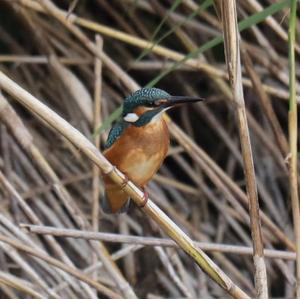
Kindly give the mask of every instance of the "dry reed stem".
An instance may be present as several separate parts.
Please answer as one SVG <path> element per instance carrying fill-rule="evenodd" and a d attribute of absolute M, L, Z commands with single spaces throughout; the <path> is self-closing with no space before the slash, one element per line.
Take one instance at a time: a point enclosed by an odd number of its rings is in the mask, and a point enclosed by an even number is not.
<path fill-rule="evenodd" d="M 288 118 L 289 138 L 290 155 L 289 160 L 289 166 L 290 188 L 291 195 L 294 230 L 296 245 L 296 252 L 297 256 L 296 265 L 296 276 L 297 280 L 296 287 L 296 295 L 297 299 L 300 299 L 300 217 L 299 192 L 298 179 L 299 181 L 298 172 L 298 152 L 297 148 L 298 134 L 298 117 L 296 99 L 296 68 L 295 63 L 296 37 L 296 21 L 297 1 L 291 0 L 290 10 L 291 8 L 288 37 L 289 35 L 289 71 L 290 93 L 290 101 Z"/>
<path fill-rule="evenodd" d="M 39 55 L 32 56 L 26 55 L 0 55 L 0 63 L 13 63 L 34 64 L 49 64 L 49 59 L 47 56 Z M 77 58 L 61 57 L 57 57 L 57 59 L 61 64 L 70 65 L 91 64 L 92 64 L 92 59 L 84 58 Z"/>
<path fill-rule="evenodd" d="M 256 180 L 249 132 L 242 85 L 239 39 L 239 33 L 237 25 L 236 4 L 235 0 L 217 0 L 222 20 L 224 34 L 225 54 L 229 77 L 230 84 L 232 89 L 237 111 L 239 130 L 240 139 L 244 164 L 244 169 L 249 206 L 250 220 L 253 243 L 253 255 L 255 271 L 255 278 L 256 296 L 260 299 L 268 299 L 268 294 L 267 277 L 263 246 L 259 208 Z"/>
<path fill-rule="evenodd" d="M 96 130 L 101 124 L 101 108 L 102 86 L 102 64 L 100 59 L 96 58 L 95 61 L 95 66 L 94 71 L 95 75 L 94 92 L 94 118 L 93 116 L 94 130 Z M 99 215 L 100 211 L 99 207 L 100 187 L 99 183 L 100 177 L 100 173 L 99 168 L 94 164 L 92 170 L 93 174 L 92 183 L 93 192 L 92 215 L 92 227 L 94 231 L 99 231 Z M 99 52 L 102 52 L 103 46 L 103 42 L 102 38 L 98 34 L 95 41 Z M 96 135 L 94 142 L 97 149 L 100 149 L 100 135 Z M 97 257 L 94 253 L 93 258 L 93 263 L 97 262 Z M 97 277 L 97 272 L 95 272 L 95 277 Z"/>
<path fill-rule="evenodd" d="M 83 238 L 89 240 L 99 240 L 107 242 L 135 244 L 146 246 L 179 247 L 174 241 L 168 239 L 149 237 L 136 236 L 119 234 L 98 232 L 86 231 L 79 230 L 58 228 L 46 226 L 42 226 L 26 224 L 20 224 L 20 227 L 26 229 L 29 233 L 40 234 L 49 234 L 58 237 Z M 250 247 L 211 243 L 194 241 L 195 245 L 205 251 L 218 251 L 228 253 L 246 255 L 253 255 L 253 249 Z M 265 257 L 276 259 L 296 260 L 296 255 L 294 252 L 282 251 L 278 250 L 264 249 Z"/>
<path fill-rule="evenodd" d="M 101 125 L 101 108 L 102 86 L 102 64 L 100 59 L 96 58 L 95 63 L 95 73 L 94 96 L 94 131 Z M 98 224 L 99 220 L 99 199 L 100 193 L 99 180 L 100 174 L 99 169 L 95 164 L 93 167 L 93 192 L 92 225 L 94 230 L 97 231 L 99 230 Z M 102 38 L 98 35 L 96 35 L 96 44 L 100 53 L 103 49 L 103 42 Z M 100 149 L 100 135 L 96 135 L 94 141 L 95 145 L 98 150 Z"/>
<path fill-rule="evenodd" d="M 2 72 L 0 72 L 0 87 L 11 95 L 28 109 L 38 115 L 61 134 L 75 145 L 95 163 L 100 167 L 104 174 L 108 175 L 113 181 L 121 186 L 124 185 L 124 175 L 109 163 L 99 152 L 83 135 L 38 100 L 11 80 Z M 201 251 L 196 248 L 191 239 L 182 232 L 150 199 L 143 209 L 146 214 L 152 218 L 171 238 L 175 240 L 186 253 L 191 256 L 206 273 L 230 294 L 236 298 L 249 298 L 246 294 L 230 280 L 228 276 L 223 272 Z M 133 183 L 129 181 L 124 188 L 124 189 L 136 203 L 139 206 L 143 205 L 144 199 L 144 193 L 136 187 Z"/>

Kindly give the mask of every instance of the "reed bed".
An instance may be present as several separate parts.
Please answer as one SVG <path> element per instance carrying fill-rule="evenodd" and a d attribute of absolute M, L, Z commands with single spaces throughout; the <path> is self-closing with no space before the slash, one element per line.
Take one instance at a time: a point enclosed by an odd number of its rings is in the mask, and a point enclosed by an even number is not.
<path fill-rule="evenodd" d="M 300 24 L 296 11 L 300 4 L 295 1 L 220 0 L 212 1 L 179 0 L 175 1 L 95 0 L 88 1 L 72 0 L 0 0 L 0 272 L 0 298 L 228 298 L 300 298 L 299 215 L 299 163 L 297 111 L 300 100 L 299 78 Z M 206 102 L 172 110 L 166 117 L 171 135 L 171 146 L 166 160 L 147 188 L 150 199 L 144 208 L 139 207 L 144 195 L 131 181 L 123 189 L 134 199 L 128 214 L 105 215 L 99 206 L 99 198 L 104 194 L 101 173 L 108 173 L 117 183 L 122 184 L 123 175 L 102 157 L 101 152 L 110 128 L 120 115 L 122 100 L 130 93 L 144 86 L 161 88 L 173 95 L 202 96 Z"/>

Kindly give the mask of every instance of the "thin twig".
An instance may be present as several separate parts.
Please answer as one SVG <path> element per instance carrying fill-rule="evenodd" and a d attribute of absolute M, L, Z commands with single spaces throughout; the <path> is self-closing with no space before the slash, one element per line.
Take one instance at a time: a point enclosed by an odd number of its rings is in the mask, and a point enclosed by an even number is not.
<path fill-rule="evenodd" d="M 16 63 L 21 64 L 19 63 L 30 64 L 49 64 L 49 58 L 46 56 L 36 56 L 16 55 L 0 55 L 0 63 Z M 58 57 L 57 59 L 61 64 L 70 65 L 91 64 L 93 59 L 81 58 L 80 58 Z"/>
<path fill-rule="evenodd" d="M 57 237 L 61 237 L 80 238 L 90 240 L 101 240 L 107 242 L 120 243 L 137 244 L 145 246 L 154 246 L 171 247 L 180 248 L 174 241 L 167 239 L 162 238 L 144 237 L 135 236 L 118 234 L 97 232 L 68 229 L 58 228 L 45 226 L 41 226 L 25 224 L 20 224 L 21 227 L 26 229 L 28 232 L 36 234 L 49 234 Z M 242 246 L 238 246 L 223 244 L 200 242 L 194 241 L 195 245 L 201 249 L 205 251 L 217 251 L 227 253 L 246 255 L 253 255 L 253 248 L 249 247 Z M 278 250 L 264 249 L 265 256 L 269 258 L 274 258 L 292 260 L 296 260 L 296 255 L 294 252 L 282 251 Z"/>

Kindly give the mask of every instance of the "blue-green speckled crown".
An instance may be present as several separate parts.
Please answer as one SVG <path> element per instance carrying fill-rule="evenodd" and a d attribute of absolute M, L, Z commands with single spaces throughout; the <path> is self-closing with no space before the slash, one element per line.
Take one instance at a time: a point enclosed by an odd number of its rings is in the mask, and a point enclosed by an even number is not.
<path fill-rule="evenodd" d="M 170 97 L 170 93 L 169 95 L 166 91 L 156 88 L 141 88 L 143 89 L 138 90 L 132 94 L 125 98 L 123 108 L 123 116 L 124 116 L 129 113 L 133 112 L 134 109 L 139 106 L 145 106 L 149 105 L 155 100 L 166 98 Z"/>

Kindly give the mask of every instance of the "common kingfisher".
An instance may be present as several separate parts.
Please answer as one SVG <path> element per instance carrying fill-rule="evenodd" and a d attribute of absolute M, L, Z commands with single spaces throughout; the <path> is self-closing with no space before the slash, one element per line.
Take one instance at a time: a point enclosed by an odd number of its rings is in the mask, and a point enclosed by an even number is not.
<path fill-rule="evenodd" d="M 195 102 L 203 100 L 203 98 L 183 96 L 172 96 L 163 90 L 156 88 L 142 88 L 125 98 L 123 105 L 122 119 L 114 125 L 110 131 L 105 145 L 104 156 L 126 176 L 126 180 L 130 180 L 143 190 L 145 186 L 150 180 L 160 167 L 167 154 L 170 140 L 167 125 L 162 116 L 165 111 L 180 104 Z M 105 194 L 101 200 L 101 205 L 104 212 L 108 213 L 125 212 L 128 210 L 130 199 L 126 193 L 107 176 L 104 176 Z M 147 194 L 145 191 L 145 204 L 147 199 Z"/>

